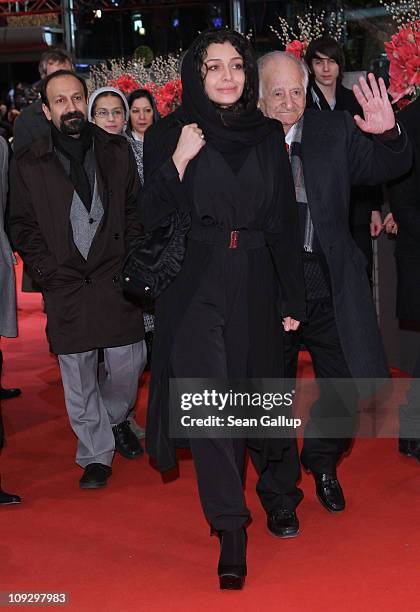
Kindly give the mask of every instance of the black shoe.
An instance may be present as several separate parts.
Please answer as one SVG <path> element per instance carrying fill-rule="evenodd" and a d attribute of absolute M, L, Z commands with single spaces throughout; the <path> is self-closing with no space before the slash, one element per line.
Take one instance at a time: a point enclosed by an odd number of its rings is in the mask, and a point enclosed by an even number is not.
<path fill-rule="evenodd" d="M 7 389 L 7 388 L 0 387 L 0 400 L 4 400 L 14 398 L 20 396 L 22 392 L 21 389 L 17 388 L 11 388 Z"/>
<path fill-rule="evenodd" d="M 244 527 L 233 531 L 224 531 L 218 532 L 221 547 L 218 568 L 218 572 L 220 589 L 225 590 L 242 590 L 247 572 L 246 561 L 246 553 L 247 535 Z"/>
<path fill-rule="evenodd" d="M 345 508 L 345 498 L 340 484 L 335 473 L 318 473 L 312 472 L 315 480 L 317 497 L 323 506 L 329 511 L 335 513 L 343 511 Z"/>
<path fill-rule="evenodd" d="M 19 496 L 7 493 L 1 489 L 0 490 L 0 505 L 8 505 L 17 504 L 21 503 L 22 500 Z"/>
<path fill-rule="evenodd" d="M 127 459 L 133 459 L 143 454 L 143 449 L 140 442 L 130 427 L 130 423 L 127 419 L 118 425 L 113 427 L 113 431 L 115 440 L 115 450 Z"/>
<path fill-rule="evenodd" d="M 80 488 L 87 489 L 91 489 L 103 487 L 107 485 L 107 479 L 111 476 L 112 472 L 112 467 L 99 463 L 91 463 L 86 466 L 84 470 L 84 474 L 80 480 Z"/>
<path fill-rule="evenodd" d="M 281 538 L 289 538 L 296 537 L 299 533 L 299 521 L 296 512 L 282 507 L 276 509 L 271 513 L 267 513 L 267 526 L 269 531 L 274 535 Z"/>
<path fill-rule="evenodd" d="M 399 452 L 404 455 L 410 457 L 415 457 L 420 463 L 420 439 L 399 438 Z"/>

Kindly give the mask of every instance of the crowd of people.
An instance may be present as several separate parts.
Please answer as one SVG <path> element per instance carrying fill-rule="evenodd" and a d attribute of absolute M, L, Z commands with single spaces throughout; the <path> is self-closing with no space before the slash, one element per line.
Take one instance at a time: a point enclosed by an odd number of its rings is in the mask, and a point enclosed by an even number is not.
<path fill-rule="evenodd" d="M 257 492 L 266 515 L 268 531 L 281 538 L 298 536 L 300 526 L 296 510 L 304 495 L 298 486 L 301 465 L 313 475 L 318 499 L 330 513 L 345 510 L 345 497 L 337 475 L 337 465 L 349 449 L 354 432 L 358 393 L 354 378 L 388 378 L 389 371 L 372 296 L 372 239 L 384 229 L 398 234 L 399 316 L 419 318 L 417 275 L 407 271 L 419 249 L 418 181 L 419 141 L 416 102 L 396 120 L 383 80 L 369 74 L 349 91 L 341 83 L 345 63 L 339 43 L 329 38 L 311 42 L 304 61 L 276 50 L 257 59 L 249 41 L 238 32 L 222 29 L 202 32 L 181 59 L 182 106 L 161 120 L 151 93 L 141 88 L 126 98 L 120 90 L 105 86 L 88 95 L 85 81 L 75 73 L 71 57 L 61 50 L 48 51 L 40 61 L 40 98 L 21 111 L 14 125 L 13 154 L 10 166 L 10 203 L 7 218 L 8 237 L 0 225 L 4 261 L 1 266 L 2 304 L 8 272 L 8 322 L 0 318 L 0 335 L 16 336 L 16 319 L 12 279 L 14 249 L 22 258 L 27 272 L 43 293 L 50 349 L 58 358 L 69 420 L 77 439 L 76 463 L 83 469 L 80 488 L 99 488 L 107 484 L 115 451 L 132 460 L 144 452 L 140 440 L 144 433 L 134 420 L 138 383 L 147 361 L 146 333 L 154 332 L 146 430 L 146 450 L 162 473 L 176 466 L 176 440 L 168 435 L 170 378 L 229 379 L 296 377 L 299 351 L 303 345 L 311 357 L 320 392 L 305 427 L 303 448 L 299 458 L 296 439 L 193 438 L 189 439 L 203 512 L 220 544 L 218 573 L 221 589 L 242 589 L 246 574 L 247 527 L 250 517 L 243 491 L 245 456 L 247 451 L 258 474 Z M 180 215 L 188 216 L 189 226 L 182 269 L 154 303 L 154 314 L 145 312 L 122 288 L 121 267 L 127 252 L 138 238 Z M 414 382 L 401 413 L 400 451 L 420 459 L 419 392 Z M 388 182 L 393 213 L 381 222 L 382 184 Z M 328 436 L 322 428 L 338 429 L 343 413 L 348 414 L 346 435 Z M 328 379 L 345 379 L 345 399 L 331 389 Z M 18 503 L 19 497 L 3 492 L 0 503 Z M 7 182 L 5 161 L 2 182 L 4 211 Z"/>

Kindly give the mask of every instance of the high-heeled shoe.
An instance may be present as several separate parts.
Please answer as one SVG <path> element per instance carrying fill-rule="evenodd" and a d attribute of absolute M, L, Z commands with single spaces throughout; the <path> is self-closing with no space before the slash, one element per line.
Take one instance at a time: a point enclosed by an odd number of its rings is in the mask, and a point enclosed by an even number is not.
<path fill-rule="evenodd" d="M 220 542 L 220 554 L 218 566 L 218 572 L 220 589 L 225 590 L 242 590 L 247 572 L 246 559 L 246 554 L 247 536 L 245 528 L 241 528 L 233 531 L 223 531 L 217 532 Z"/>

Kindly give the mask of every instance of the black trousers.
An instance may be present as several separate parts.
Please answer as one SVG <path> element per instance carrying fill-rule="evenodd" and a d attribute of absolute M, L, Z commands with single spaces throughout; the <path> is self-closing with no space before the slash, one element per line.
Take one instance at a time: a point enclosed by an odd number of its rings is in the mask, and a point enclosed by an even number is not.
<path fill-rule="evenodd" d="M 298 333 L 285 333 L 285 360 L 286 378 L 296 378 L 299 351 L 300 345 L 304 344 L 311 356 L 315 374 L 318 381 L 320 396 L 311 407 L 310 418 L 305 428 L 304 441 L 301 457 L 303 465 L 313 471 L 318 473 L 333 472 L 342 454 L 348 450 L 354 430 L 357 405 L 357 392 L 343 354 L 336 326 L 332 299 L 328 299 L 308 302 L 307 307 L 308 321 L 300 326 Z M 334 382 L 324 379 L 348 379 L 348 381 L 342 381 L 338 387 Z"/>
<path fill-rule="evenodd" d="M 400 438 L 416 439 L 420 439 L 420 347 L 412 373 L 413 380 L 411 383 L 407 393 L 407 404 L 400 407 Z"/>
<path fill-rule="evenodd" d="M 197 294 L 193 297 L 176 335 L 171 356 L 171 369 L 176 378 L 247 378 L 248 343 L 246 252 L 238 251 L 222 251 L 214 257 Z M 206 517 L 215 530 L 236 530 L 248 521 L 250 514 L 245 501 L 243 487 L 246 439 L 189 439 L 196 472 L 200 499 Z M 265 510 L 269 512 L 280 506 L 293 509 L 302 498 L 302 492 L 294 485 L 299 476 L 299 464 L 295 460 L 289 461 L 289 454 L 287 450 L 282 454 L 294 469 L 293 478 L 289 477 L 288 467 L 281 467 L 282 461 L 269 461 L 261 472 L 259 452 L 250 450 L 250 456 L 259 475 L 257 492 Z"/>

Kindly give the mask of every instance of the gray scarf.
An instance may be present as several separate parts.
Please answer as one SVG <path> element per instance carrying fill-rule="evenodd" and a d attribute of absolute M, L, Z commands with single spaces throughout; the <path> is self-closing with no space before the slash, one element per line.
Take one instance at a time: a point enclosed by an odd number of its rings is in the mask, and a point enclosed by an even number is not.
<path fill-rule="evenodd" d="M 301 145 L 304 119 L 303 115 L 296 125 L 294 137 L 289 150 L 290 161 L 295 188 L 296 198 L 297 204 L 305 206 L 306 214 L 304 226 L 303 247 L 305 252 L 313 253 L 314 230 L 309 208 L 305 186 L 303 168 L 301 156 Z"/>

